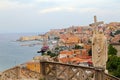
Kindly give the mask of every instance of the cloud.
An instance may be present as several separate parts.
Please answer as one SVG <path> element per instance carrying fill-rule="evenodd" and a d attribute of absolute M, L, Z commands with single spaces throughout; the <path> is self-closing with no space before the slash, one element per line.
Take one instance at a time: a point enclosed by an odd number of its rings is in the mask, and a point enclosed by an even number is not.
<path fill-rule="evenodd" d="M 67 26 L 65 27 L 72 25 L 78 25 L 82 23 L 83 24 L 87 24 L 91 21 L 91 17 L 94 15 L 96 15 L 102 19 L 100 20 L 111 21 L 119 21 L 120 19 L 119 15 L 120 11 L 119 8 L 120 10 L 119 4 L 120 6 L 120 0 L 99 0 L 0 0 L 0 22 L 1 22 L 0 26 L 2 26 L 1 31 L 3 30 L 3 32 L 6 30 L 16 31 L 20 31 L 22 32 L 24 28 L 24 31 L 28 31 L 28 29 L 30 27 L 32 28 L 29 31 L 41 31 L 41 29 L 48 30 L 48 26 L 50 28 L 52 28 L 56 26 L 56 28 L 59 26 Z M 11 27 L 9 29 L 9 26 L 13 26 Z M 42 27 L 42 28 L 40 27 L 41 25 Z M 51 14 L 48 13 L 53 13 Z"/>
<path fill-rule="evenodd" d="M 55 8 L 50 8 L 44 9 L 39 11 L 39 13 L 45 14 L 48 13 L 56 12 L 65 11 L 69 11 L 70 12 L 75 11 L 75 8 L 72 8 L 68 7 L 70 8 L 65 7 L 67 8 L 63 7 L 53 7 Z"/>
<path fill-rule="evenodd" d="M 27 8 L 35 6 L 33 4 L 29 4 L 21 3 L 17 1 L 11 1 L 5 0 L 1 0 L 0 3 L 0 10 L 6 10 L 10 9 L 23 8 Z"/>
<path fill-rule="evenodd" d="M 67 0 L 35 0 L 35 2 L 65 2 L 69 0 Z"/>
<path fill-rule="evenodd" d="M 61 11 L 66 12 L 86 12 L 92 10 L 94 10 L 94 7 L 91 8 L 90 6 L 88 9 L 88 7 L 91 3 L 92 5 L 98 2 L 95 0 L 91 1 L 87 0 L 75 0 L 77 1 L 69 0 L 37 0 L 35 1 L 40 3 L 45 2 L 42 4 L 48 4 L 46 3 L 53 4 L 54 4 L 54 6 L 50 6 L 50 5 L 45 6 L 37 12 L 41 13 L 39 14 L 45 14 L 55 12 L 63 12 Z"/>
<path fill-rule="evenodd" d="M 45 14 L 57 12 L 68 12 L 81 13 L 96 13 L 105 12 L 105 9 L 103 12 L 103 10 L 99 8 L 89 7 L 90 8 L 86 7 L 54 7 L 52 8 L 48 8 L 40 10 L 39 11 L 40 14 Z"/>
<path fill-rule="evenodd" d="M 99 4 L 105 2 L 104 0 L 91 0 L 93 1 L 89 0 L 35 0 L 36 3 L 44 3 L 42 2 L 46 3 L 50 3 L 57 4 L 60 6 L 64 6 L 62 5 L 67 6 L 69 5 L 70 6 L 80 6 L 87 5 L 85 6 L 89 5 L 87 6 L 92 5 Z"/>
<path fill-rule="evenodd" d="M 112 11 L 114 10 L 117 12 L 119 11 L 117 11 L 118 9 L 118 7 L 119 3 L 115 1 L 111 0 L 107 1 L 101 0 L 91 0 L 93 1 L 89 0 L 35 0 L 41 3 L 42 2 L 46 2 L 42 4 L 45 4 L 49 2 L 49 4 L 55 4 L 55 6 L 51 6 L 49 5 L 42 7 L 43 8 L 38 10 L 39 14 L 44 14 L 58 12 L 73 12 L 84 13 L 88 13 L 103 14 L 101 15 L 108 14 L 112 14 L 114 13 L 115 15 L 115 12 Z M 115 10 L 115 9 L 116 8 L 117 10 Z M 115 6 L 112 6 L 113 5 Z"/>

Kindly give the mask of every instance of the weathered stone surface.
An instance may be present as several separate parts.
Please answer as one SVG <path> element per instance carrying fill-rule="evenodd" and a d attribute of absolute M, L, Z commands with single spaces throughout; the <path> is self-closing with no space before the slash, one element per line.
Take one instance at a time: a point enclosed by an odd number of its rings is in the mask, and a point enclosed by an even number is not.
<path fill-rule="evenodd" d="M 0 78 L 0 80 L 39 80 L 41 76 L 41 74 L 37 72 L 32 71 L 28 69 L 18 66 L 11 68 L 1 73 Z"/>

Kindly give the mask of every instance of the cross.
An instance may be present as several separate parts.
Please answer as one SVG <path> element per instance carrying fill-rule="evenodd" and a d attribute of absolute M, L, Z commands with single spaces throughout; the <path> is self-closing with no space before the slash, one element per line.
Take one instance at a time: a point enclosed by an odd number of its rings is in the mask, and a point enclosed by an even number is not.
<path fill-rule="evenodd" d="M 101 24 L 105 24 L 104 23 L 103 21 L 97 22 L 97 18 L 98 17 L 94 16 L 94 23 L 90 24 L 90 26 L 97 26 Z"/>
<path fill-rule="evenodd" d="M 98 31 L 98 27 L 97 26 L 101 24 L 104 24 L 104 22 L 102 21 L 97 22 L 97 18 L 98 17 L 94 16 L 94 23 L 93 23 L 88 26 L 92 26 L 96 32 L 97 29 Z"/>

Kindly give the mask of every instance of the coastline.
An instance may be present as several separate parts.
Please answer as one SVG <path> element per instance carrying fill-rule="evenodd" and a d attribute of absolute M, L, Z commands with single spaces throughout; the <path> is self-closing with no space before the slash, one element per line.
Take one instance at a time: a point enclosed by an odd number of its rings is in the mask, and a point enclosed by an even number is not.
<path fill-rule="evenodd" d="M 21 46 L 21 44 L 27 44 L 36 43 L 40 41 L 35 42 L 37 41 L 20 42 L 14 40 L 17 40 L 20 36 L 25 35 L 36 35 L 31 33 L 27 34 L 12 34 L 14 33 L 9 34 L 5 33 L 7 34 L 0 34 L 1 37 L 0 42 L 1 46 L 0 44 L 0 64 L 1 62 L 0 67 L 0 71 L 3 71 L 12 67 L 16 65 L 21 64 L 32 59 L 34 56 L 41 55 L 37 53 L 37 49 L 38 51 L 41 47 L 41 45 L 36 45 L 31 47 L 29 46 Z"/>

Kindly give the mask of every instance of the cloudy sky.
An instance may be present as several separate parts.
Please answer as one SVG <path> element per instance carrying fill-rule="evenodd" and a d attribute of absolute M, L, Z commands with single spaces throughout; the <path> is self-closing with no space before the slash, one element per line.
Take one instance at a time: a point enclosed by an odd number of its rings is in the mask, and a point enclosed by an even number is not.
<path fill-rule="evenodd" d="M 50 29 L 59 28 L 63 28 L 68 27 L 74 25 L 76 26 L 81 25 L 88 25 L 93 22 L 93 16 L 96 15 L 97 15 L 99 21 L 104 20 L 106 24 L 107 23 L 115 21 L 120 22 L 120 0 L 0 0 L 0 33 L 13 33 L 18 32 L 16 33 L 27 32 L 45 32 L 49 30 Z"/>

